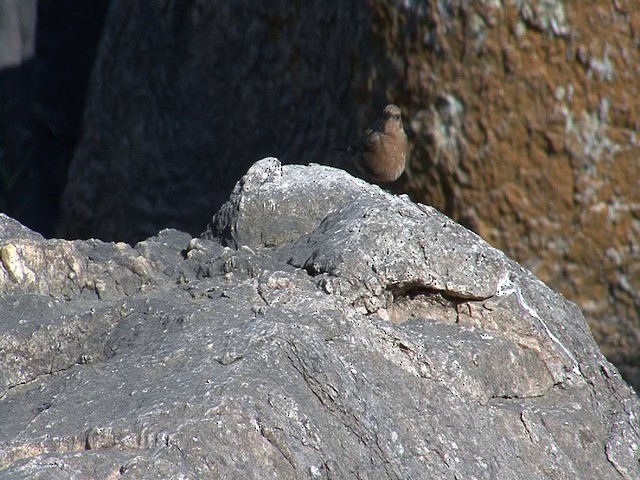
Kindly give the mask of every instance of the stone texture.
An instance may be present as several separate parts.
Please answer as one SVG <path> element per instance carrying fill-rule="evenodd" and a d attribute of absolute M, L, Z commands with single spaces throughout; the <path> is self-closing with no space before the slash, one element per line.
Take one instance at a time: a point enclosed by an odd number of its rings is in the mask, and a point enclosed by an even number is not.
<path fill-rule="evenodd" d="M 83 134 L 71 168 L 63 206 L 62 236 L 136 242 L 168 226 L 197 234 L 212 210 L 222 204 L 236 181 L 254 159 L 276 154 L 284 163 L 336 163 L 331 147 L 344 147 L 389 101 L 401 105 L 412 148 L 407 172 L 393 191 L 405 191 L 416 201 L 434 206 L 509 254 L 581 307 L 604 353 L 639 387 L 640 337 L 638 182 L 640 97 L 637 66 L 640 62 L 640 3 L 633 1 L 562 2 L 558 0 L 447 2 L 352 1 L 294 3 L 242 1 L 223 6 L 214 3 L 171 0 L 163 3 L 113 1 L 95 70 Z"/>
<path fill-rule="evenodd" d="M 322 162 L 338 135 L 345 134 L 341 142 L 354 141 L 346 133 L 356 134 L 355 107 L 348 100 L 380 55 L 361 40 L 370 30 L 369 12 L 363 5 L 348 1 L 307 3 L 238 1 L 225 6 L 212 2 L 132 2 L 113 0 L 92 79 L 83 135 L 71 166 L 63 206 L 65 214 L 60 232 L 65 238 L 97 238 L 135 243 L 165 227 L 175 227 L 197 235 L 210 217 L 212 205 L 217 209 L 227 198 L 237 180 L 257 158 L 275 154 L 288 163 Z M 187 212 L 176 199 L 190 196 L 190 207 Z M 344 105 L 338 121 L 334 121 L 338 104 Z M 386 103 L 375 110 L 376 117 Z M 379 101 L 385 100 L 379 88 Z"/>
<path fill-rule="evenodd" d="M 453 2 L 451 11 L 433 8 L 434 1 L 420 13 L 402 10 L 382 47 L 397 54 L 395 60 L 405 67 L 402 84 L 398 84 L 397 93 L 413 121 L 412 174 L 407 176 L 406 188 L 414 200 L 430 204 L 479 233 L 482 237 L 522 263 L 563 294 L 581 306 L 604 353 L 638 389 L 640 385 L 640 269 L 639 179 L 640 145 L 637 134 L 640 123 L 640 95 L 637 70 L 640 59 L 640 2 L 571 2 L 534 0 L 519 2 Z M 409 29 L 411 36 L 398 35 Z"/>
<path fill-rule="evenodd" d="M 168 229 L 136 245 L 83 241 L 45 240 L 3 217 L 8 233 L 0 236 L 0 312 L 0 476 L 7 479 L 154 478 L 481 478 L 636 479 L 640 474 L 639 400 L 599 350 L 579 309 L 496 249 L 434 209 L 388 193 L 327 166 L 283 166 L 270 157 L 252 166 L 201 238 Z"/>

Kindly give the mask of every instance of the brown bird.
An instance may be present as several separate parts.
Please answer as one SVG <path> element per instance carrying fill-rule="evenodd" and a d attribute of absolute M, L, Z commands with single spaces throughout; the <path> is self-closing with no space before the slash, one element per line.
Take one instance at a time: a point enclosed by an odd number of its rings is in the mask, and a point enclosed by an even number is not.
<path fill-rule="evenodd" d="M 404 130 L 401 115 L 401 110 L 396 105 L 390 104 L 383 109 L 383 117 L 370 126 L 360 138 L 351 146 L 345 150 L 353 156 L 354 164 L 366 180 L 379 183 L 388 183 L 397 180 L 404 171 L 406 162 L 408 146 L 406 134 Z"/>

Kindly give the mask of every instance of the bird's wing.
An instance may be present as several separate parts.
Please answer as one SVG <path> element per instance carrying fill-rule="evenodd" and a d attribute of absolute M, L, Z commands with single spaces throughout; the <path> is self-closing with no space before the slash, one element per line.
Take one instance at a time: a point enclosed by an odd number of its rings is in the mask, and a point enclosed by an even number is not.
<path fill-rule="evenodd" d="M 373 151 L 380 141 L 381 129 L 381 121 L 377 121 L 367 129 L 363 135 L 357 140 L 354 146 L 356 151 L 364 152 L 368 152 Z"/>

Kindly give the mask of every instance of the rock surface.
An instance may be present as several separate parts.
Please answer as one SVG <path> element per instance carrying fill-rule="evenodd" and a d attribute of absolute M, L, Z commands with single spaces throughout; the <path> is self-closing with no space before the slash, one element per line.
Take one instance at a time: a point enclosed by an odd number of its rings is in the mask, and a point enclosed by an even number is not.
<path fill-rule="evenodd" d="M 313 0 L 300 3 L 247 0 L 231 2 L 223 7 L 214 2 L 137 2 L 113 0 L 95 69 L 83 133 L 68 178 L 60 236 L 136 242 L 168 226 L 198 235 L 212 208 L 223 204 L 236 181 L 256 158 L 276 154 L 284 163 L 332 163 L 331 147 L 347 146 L 387 102 L 401 105 L 412 146 L 408 172 L 397 187 L 418 202 L 429 204 L 468 227 L 518 261 L 581 307 L 604 353 L 640 388 L 640 242 L 638 173 L 640 169 L 640 98 L 637 67 L 640 62 L 640 2 L 627 0 L 579 2 L 544 0 L 458 2 L 378 0 L 367 2 Z"/>
<path fill-rule="evenodd" d="M 283 166 L 275 159 L 264 159 L 250 168 L 201 239 L 170 229 L 135 245 L 82 241 L 45 240 L 5 216 L 0 217 L 0 424 L 0 475 L 3 479 L 160 478 L 480 478 L 635 479 L 640 477 L 640 401 L 598 349 L 578 308 L 496 249 L 434 209 L 392 195 L 327 166 Z"/>
<path fill-rule="evenodd" d="M 640 389 L 640 194 L 640 179 L 640 85 L 636 68 L 640 63 L 640 2 L 599 0 L 587 3 L 556 0 L 456 2 L 456 8 L 444 11 L 430 1 L 420 16 L 409 11 L 399 15 L 392 32 L 384 37 L 384 49 L 395 53 L 394 63 L 407 66 L 397 93 L 412 119 L 410 129 L 415 132 L 412 168 L 405 187 L 414 201 L 432 205 L 480 234 L 483 238 L 523 264 L 582 309 L 602 350 L 636 388 Z M 398 34 L 409 29 L 410 37 Z"/>

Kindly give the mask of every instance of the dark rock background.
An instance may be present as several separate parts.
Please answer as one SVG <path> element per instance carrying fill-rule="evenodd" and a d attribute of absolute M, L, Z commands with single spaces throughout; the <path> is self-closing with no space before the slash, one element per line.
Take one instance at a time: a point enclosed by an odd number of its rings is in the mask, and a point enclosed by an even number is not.
<path fill-rule="evenodd" d="M 54 236 L 60 220 L 60 201 L 67 179 L 67 173 L 81 130 L 81 122 L 88 82 L 109 1 L 78 2 L 71 0 L 1 0 L 0 8 L 0 209 L 47 236 Z"/>
<path fill-rule="evenodd" d="M 273 157 L 256 163 L 238 184 L 202 239 L 171 229 L 136 244 L 46 239 L 0 214 L 0 477 L 4 479 L 167 478 L 389 479 L 478 478 L 637 479 L 640 475 L 640 400 L 600 352 L 579 309 L 503 254 L 435 209 L 389 193 L 327 166 L 283 166 Z M 315 206 L 310 216 L 299 207 L 306 202 Z"/>
<path fill-rule="evenodd" d="M 638 174 L 640 96 L 637 69 L 640 59 L 640 6 L 639 2 L 599 0 L 590 3 L 527 0 L 498 7 L 496 2 L 420 2 L 408 5 L 400 1 L 322 2 L 235 2 L 230 5 L 196 1 L 132 2 L 113 0 L 90 85 L 84 128 L 69 173 L 62 208 L 62 222 L 56 222 L 56 204 L 68 156 L 77 135 L 77 107 L 68 118 L 59 104 L 32 117 L 38 126 L 25 136 L 10 134 L 4 150 L 3 167 L 24 157 L 38 159 L 13 189 L 8 201 L 39 206 L 23 217 L 48 235 L 55 223 L 58 235 L 70 238 L 94 237 L 135 243 L 165 227 L 176 227 L 197 235 L 210 215 L 223 202 L 236 180 L 254 160 L 270 153 L 288 163 L 335 162 L 329 148 L 350 142 L 387 101 L 402 105 L 413 150 L 407 174 L 393 188 L 445 212 L 524 264 L 582 308 L 602 349 L 633 385 L 640 386 L 640 238 Z M 99 7 L 79 23 L 98 30 Z M 85 74 L 72 72 L 81 62 L 62 62 L 76 80 Z M 38 84 L 57 88 L 54 75 L 46 74 Z M 92 48 L 87 35 L 73 47 Z M 58 22 L 58 36 L 68 32 L 64 22 Z M 16 98 L 42 98 L 32 92 Z M 4 132 L 16 125 L 5 122 Z"/>

